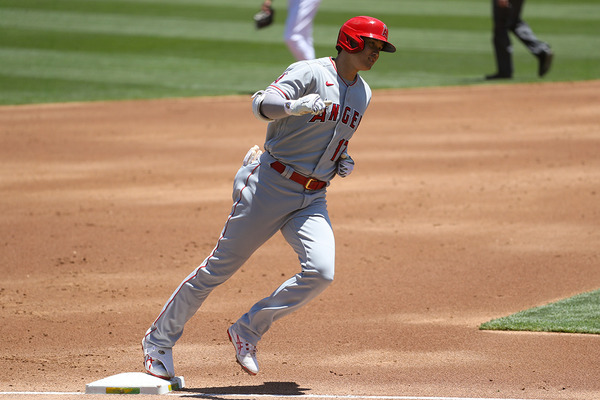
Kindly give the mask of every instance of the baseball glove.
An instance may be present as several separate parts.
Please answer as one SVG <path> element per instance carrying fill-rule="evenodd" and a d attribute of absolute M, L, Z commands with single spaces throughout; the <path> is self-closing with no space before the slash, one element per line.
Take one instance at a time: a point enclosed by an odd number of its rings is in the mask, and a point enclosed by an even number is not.
<path fill-rule="evenodd" d="M 272 24 L 274 19 L 274 11 L 269 1 L 265 1 L 262 6 L 260 11 L 255 14 L 253 18 L 255 22 L 257 29 L 261 29 L 266 27 Z"/>

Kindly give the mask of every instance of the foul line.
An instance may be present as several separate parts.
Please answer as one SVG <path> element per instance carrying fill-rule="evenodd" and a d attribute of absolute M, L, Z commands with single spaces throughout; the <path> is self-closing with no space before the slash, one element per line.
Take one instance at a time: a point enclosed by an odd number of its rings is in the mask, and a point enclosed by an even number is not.
<path fill-rule="evenodd" d="M 23 391 L 25 392 L 0 392 L 0 395 L 79 395 L 86 394 L 83 392 L 29 392 Z"/>
<path fill-rule="evenodd" d="M 207 398 L 224 397 L 256 397 L 279 398 L 300 398 L 323 399 L 363 399 L 386 400 L 541 400 L 539 399 L 489 398 L 479 397 L 475 398 L 469 397 L 434 397 L 412 396 L 402 396 L 382 395 L 378 396 L 374 395 L 321 395 L 315 394 L 293 395 L 259 394 L 228 394 L 220 393 L 210 394 L 206 393 L 184 394 L 179 394 L 176 392 L 171 392 L 167 395 L 178 395 L 184 397 L 192 396 L 193 397 Z"/>
<path fill-rule="evenodd" d="M 361 399 L 384 400 L 541 400 L 539 399 L 492 398 L 480 397 L 434 397 L 412 396 L 399 396 L 383 395 L 379 396 L 371 395 L 329 395 L 305 394 L 301 395 L 253 394 L 237 394 L 216 393 L 212 394 L 208 393 L 183 393 L 175 391 L 164 394 L 170 396 L 205 398 L 228 397 L 240 397 L 251 398 L 255 397 L 268 398 L 296 398 L 319 399 Z M 86 392 L 0 392 L 0 395 L 84 395 Z"/>

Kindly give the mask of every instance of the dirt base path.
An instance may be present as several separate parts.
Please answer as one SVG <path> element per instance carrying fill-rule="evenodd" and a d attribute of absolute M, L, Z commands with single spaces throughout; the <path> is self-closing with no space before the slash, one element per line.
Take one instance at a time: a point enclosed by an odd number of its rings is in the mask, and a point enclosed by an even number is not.
<path fill-rule="evenodd" d="M 213 292 L 174 349 L 177 374 L 186 377 L 188 394 L 213 393 L 438 396 L 543 399 L 600 399 L 600 336 L 478 331 L 479 323 L 600 287 L 600 81 L 573 83 L 511 85 L 378 91 L 349 149 L 358 164 L 351 178 L 334 180 L 327 196 L 337 241 L 337 279 L 325 293 L 292 316 L 278 322 L 258 346 L 262 373 L 253 378 L 240 373 L 225 329 L 257 301 L 298 270 L 296 256 L 279 235 L 263 246 L 233 278 Z M 265 125 L 253 118 L 247 96 L 222 98 L 0 107 L 0 259 L 0 391 L 85 391 L 85 384 L 116 373 L 142 370 L 141 337 L 178 283 L 210 253 L 230 210 L 232 179 L 248 147 L 263 142 Z"/>

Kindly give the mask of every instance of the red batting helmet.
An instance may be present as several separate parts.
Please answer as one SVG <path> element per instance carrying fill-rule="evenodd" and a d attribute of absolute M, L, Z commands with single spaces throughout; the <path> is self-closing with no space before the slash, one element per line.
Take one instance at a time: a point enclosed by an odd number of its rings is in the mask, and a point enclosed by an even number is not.
<path fill-rule="evenodd" d="M 395 46 L 388 42 L 388 28 L 383 22 L 375 18 L 366 16 L 357 16 L 345 22 L 340 29 L 336 46 L 338 50 L 343 49 L 350 53 L 355 53 L 364 49 L 364 42 L 363 38 L 372 38 L 384 42 L 383 51 L 392 53 L 396 51 Z"/>

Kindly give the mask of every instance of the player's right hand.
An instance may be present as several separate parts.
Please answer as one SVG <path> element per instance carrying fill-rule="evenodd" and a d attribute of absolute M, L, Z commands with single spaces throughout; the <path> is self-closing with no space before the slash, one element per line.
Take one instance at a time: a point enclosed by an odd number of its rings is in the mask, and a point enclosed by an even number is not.
<path fill-rule="evenodd" d="M 310 94 L 300 98 L 296 100 L 287 101 L 284 106 L 285 111 L 290 115 L 298 116 L 308 114 L 312 114 L 317 115 L 323 113 L 321 112 L 333 103 L 330 101 L 323 101 L 319 94 Z"/>

